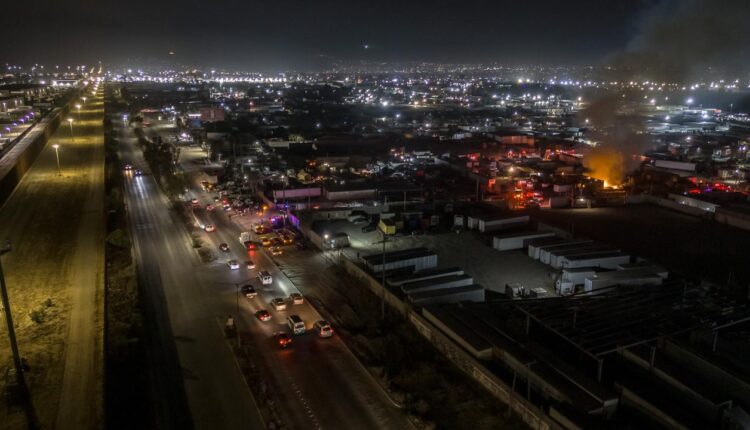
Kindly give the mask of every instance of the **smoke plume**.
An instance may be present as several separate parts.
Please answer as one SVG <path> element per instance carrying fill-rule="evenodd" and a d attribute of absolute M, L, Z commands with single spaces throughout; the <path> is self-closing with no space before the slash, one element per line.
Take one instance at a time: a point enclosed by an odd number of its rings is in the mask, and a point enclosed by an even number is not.
<path fill-rule="evenodd" d="M 750 18 L 750 0 L 667 0 L 658 4 L 643 17 L 636 29 L 636 34 L 624 51 L 615 54 L 612 61 L 622 78 L 635 78 L 672 82 L 683 82 L 705 77 L 707 73 L 730 77 L 746 71 L 750 65 L 750 49 L 748 25 Z M 628 77 L 623 74 L 633 74 Z"/>

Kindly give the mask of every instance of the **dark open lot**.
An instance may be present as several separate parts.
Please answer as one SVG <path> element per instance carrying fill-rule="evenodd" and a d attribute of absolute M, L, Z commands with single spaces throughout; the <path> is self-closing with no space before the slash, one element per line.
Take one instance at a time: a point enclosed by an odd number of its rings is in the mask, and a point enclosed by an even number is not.
<path fill-rule="evenodd" d="M 750 232 L 650 205 L 634 205 L 632 206 L 587 209 L 539 211 L 535 216 L 538 220 L 573 232 L 576 237 L 588 237 L 615 245 L 633 254 L 662 264 L 675 273 L 689 277 L 709 280 L 724 285 L 731 276 L 731 284 L 736 288 L 746 286 L 750 283 L 750 265 L 747 260 L 750 255 Z"/>

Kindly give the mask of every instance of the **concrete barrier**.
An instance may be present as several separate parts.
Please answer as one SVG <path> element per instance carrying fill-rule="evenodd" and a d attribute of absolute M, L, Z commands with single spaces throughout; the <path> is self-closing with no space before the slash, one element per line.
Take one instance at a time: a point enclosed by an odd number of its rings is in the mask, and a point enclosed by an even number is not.
<path fill-rule="evenodd" d="M 390 292 L 385 290 L 385 302 L 404 315 L 417 331 L 439 350 L 444 356 L 450 360 L 460 369 L 470 377 L 476 381 L 496 398 L 508 406 L 531 428 L 537 430 L 557 430 L 563 428 L 542 410 L 514 392 L 510 386 L 486 369 L 483 365 L 419 314 L 411 309 L 409 305 Z M 342 264 L 348 273 L 361 281 L 362 285 L 379 297 L 383 294 L 381 283 L 348 258 L 342 255 Z"/>

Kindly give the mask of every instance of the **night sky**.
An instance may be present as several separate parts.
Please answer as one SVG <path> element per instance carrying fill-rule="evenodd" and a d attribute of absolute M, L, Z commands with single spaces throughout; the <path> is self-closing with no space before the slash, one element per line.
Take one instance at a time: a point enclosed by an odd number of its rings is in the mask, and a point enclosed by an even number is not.
<path fill-rule="evenodd" d="M 101 60 L 107 64 L 140 63 L 171 60 L 181 64 L 262 70 L 319 69 L 340 61 L 389 61 L 473 62 L 514 64 L 555 64 L 574 65 L 596 63 L 627 47 L 654 9 L 663 8 L 664 2 L 644 0 L 515 1 L 485 0 L 444 1 L 436 0 L 381 0 L 377 1 L 335 0 L 103 0 L 39 0 L 4 4 L 1 20 L 5 37 L 0 38 L 0 50 L 4 62 L 26 63 L 38 61 L 63 64 Z"/>

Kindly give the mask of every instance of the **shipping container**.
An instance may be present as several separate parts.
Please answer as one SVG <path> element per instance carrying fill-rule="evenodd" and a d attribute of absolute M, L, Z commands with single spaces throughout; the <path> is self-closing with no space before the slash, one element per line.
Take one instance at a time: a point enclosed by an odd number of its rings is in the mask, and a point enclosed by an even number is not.
<path fill-rule="evenodd" d="M 542 238 L 554 237 L 556 233 L 552 232 L 527 231 L 499 236 L 493 237 L 493 248 L 500 251 L 514 250 L 523 249 L 532 240 Z"/>

